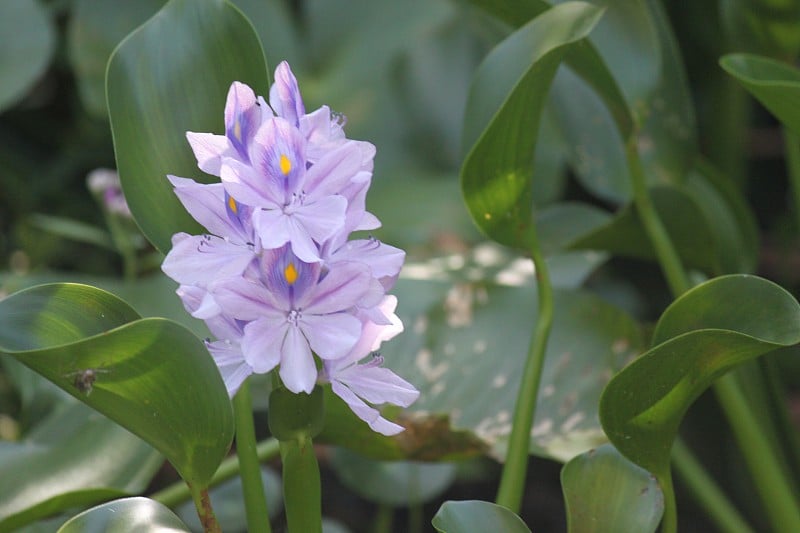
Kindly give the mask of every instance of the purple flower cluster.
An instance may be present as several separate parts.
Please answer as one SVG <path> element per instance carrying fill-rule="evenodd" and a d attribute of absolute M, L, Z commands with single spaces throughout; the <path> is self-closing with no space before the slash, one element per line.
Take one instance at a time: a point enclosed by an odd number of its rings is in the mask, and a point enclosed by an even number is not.
<path fill-rule="evenodd" d="M 376 229 L 381 222 L 366 210 L 365 199 L 371 180 L 375 147 L 369 143 L 345 138 L 342 118 L 325 106 L 306 114 L 295 77 L 285 61 L 277 67 L 268 103 L 241 82 L 232 83 L 225 107 L 225 134 L 186 133 L 201 170 L 221 178 L 220 183 L 200 184 L 190 179 L 168 176 L 181 203 L 209 233 L 195 236 L 180 232 L 172 237 L 172 247 L 161 269 L 181 285 L 177 291 L 189 313 L 204 320 L 217 339 L 206 343 L 232 396 L 251 373 L 267 373 L 276 368 L 284 385 L 294 393 L 311 393 L 316 383 L 331 382 L 333 391 L 376 431 L 391 436 L 404 428 L 385 420 L 371 404 L 389 403 L 406 407 L 420 394 L 412 385 L 380 365 L 382 359 L 374 354 L 381 342 L 402 331 L 402 324 L 395 314 L 396 298 L 386 293 L 393 287 L 405 258 L 404 252 L 374 239 L 348 240 L 352 231 Z"/>

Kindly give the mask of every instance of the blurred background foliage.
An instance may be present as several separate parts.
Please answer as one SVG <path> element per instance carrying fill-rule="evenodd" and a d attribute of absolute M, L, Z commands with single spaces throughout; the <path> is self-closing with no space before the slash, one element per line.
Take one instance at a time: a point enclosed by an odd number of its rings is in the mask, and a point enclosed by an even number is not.
<path fill-rule="evenodd" d="M 519 361 L 482 354 L 524 354 L 535 295 L 528 266 L 508 251 L 484 242 L 464 207 L 457 177 L 463 156 L 461 136 L 469 86 L 479 62 L 515 26 L 464 0 L 233 0 L 254 24 L 271 69 L 286 58 L 297 76 L 308 110 L 326 104 L 347 117 L 347 136 L 370 141 L 378 147 L 368 206 L 384 223 L 374 235 L 409 252 L 409 264 L 396 289 L 407 333 L 386 346 L 388 363 L 424 391 L 417 412 L 446 413 L 480 438 L 479 451 L 501 458 L 509 422 L 500 406 L 486 412 L 484 402 L 470 402 L 471 385 L 490 378 L 494 404 L 510 406 L 516 393 L 512 378 Z M 0 296 L 43 281 L 80 281 L 104 287 L 130 302 L 142 315 L 172 317 L 204 336 L 203 327 L 185 315 L 169 281 L 159 274 L 160 258 L 124 216 L 108 211 L 85 182 L 91 171 L 116 165 L 105 102 L 105 65 L 118 42 L 165 4 L 160 0 L 4 0 L 0 5 Z M 671 123 L 656 111 L 647 125 L 655 140 L 671 139 L 668 151 L 655 154 L 653 183 L 692 182 L 689 166 L 720 176 L 741 225 L 726 260 L 707 259 L 701 235 L 686 247 L 699 254 L 691 265 L 707 273 L 750 269 L 797 293 L 800 288 L 797 217 L 789 203 L 782 135 L 774 119 L 716 64 L 728 52 L 755 52 L 792 62 L 800 49 L 798 3 L 762 0 L 702 2 L 652 1 L 649 10 L 662 16 L 651 33 L 612 15 L 600 25 L 597 46 L 633 101 L 653 88 L 648 83 L 660 72 L 677 73 L 644 109 L 666 105 L 687 120 Z M 595 401 L 607 378 L 644 347 L 650 326 L 671 297 L 657 270 L 636 248 L 615 259 L 602 252 L 567 252 L 552 256 L 554 283 L 564 291 L 559 310 L 567 327 L 554 331 L 551 350 L 578 358 L 550 358 L 544 378 L 560 384 L 542 408 L 569 420 L 578 399 L 571 390 Z M 325 456 L 324 511 L 354 531 L 368 531 L 365 521 L 380 523 L 395 506 L 410 508 L 396 523 L 397 532 L 436 511 L 441 499 L 492 498 L 499 469 L 490 459 L 436 465 L 369 463 L 334 448 Z M 607 212 L 623 206 L 630 195 L 624 170 L 612 156 L 598 164 L 591 157 L 613 153 L 613 147 L 584 147 L 576 139 L 604 139 L 603 126 L 584 120 L 601 105 L 562 67 L 545 112 L 538 146 L 534 201 L 541 210 L 542 239 L 557 249 L 565 211 L 547 211 L 556 202 L 581 202 Z M 535 426 L 531 452 L 544 458 L 531 463 L 537 479 L 527 492 L 522 515 L 540 531 L 565 530 L 557 463 L 604 440 L 594 417 L 555 428 Z M 47 418 L 68 399 L 6 360 L 0 379 L 0 440 L 19 441 L 54 432 Z M 691 410 L 684 433 L 748 513 L 747 482 L 732 466 L 740 460 L 713 401 L 705 397 Z M 800 368 L 786 353 L 778 356 L 798 417 Z M 683 531 L 706 531 L 705 521 L 689 500 L 681 503 Z M 110 479 L 115 491 L 139 493 L 147 483 L 124 486 Z M 149 484 L 153 490 L 173 478 L 162 470 Z M 151 451 L 133 447 L 127 454 L 140 462 Z M 87 415 L 70 406 L 63 416 L 85 421 Z M 662 194 L 666 204 L 681 203 L 670 196 L 672 188 Z M 694 166 L 698 152 L 711 164 Z"/>

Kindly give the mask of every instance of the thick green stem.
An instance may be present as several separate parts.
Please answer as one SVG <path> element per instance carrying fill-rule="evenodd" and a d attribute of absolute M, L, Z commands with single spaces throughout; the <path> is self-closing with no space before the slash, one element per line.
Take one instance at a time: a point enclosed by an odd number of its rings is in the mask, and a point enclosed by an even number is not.
<path fill-rule="evenodd" d="M 796 226 L 795 231 L 800 233 L 800 137 L 796 134 L 787 128 L 783 128 L 788 175 L 794 202 L 793 208 Z"/>
<path fill-rule="evenodd" d="M 761 430 L 760 425 L 747 400 L 733 375 L 725 375 L 714 383 L 714 390 L 732 428 L 766 510 L 774 531 L 800 531 L 800 510 L 792 486 L 780 464 L 768 439 Z"/>
<path fill-rule="evenodd" d="M 246 379 L 233 399 L 236 430 L 236 451 L 240 467 L 247 525 L 247 530 L 252 533 L 271 533 L 271 529 L 262 479 L 261 470 L 256 448 L 256 442 L 249 383 Z"/>
<path fill-rule="evenodd" d="M 702 466 L 695 458 L 681 439 L 676 439 L 672 449 L 672 461 L 678 474 L 683 482 L 691 491 L 695 498 L 706 511 L 721 533 L 753 533 L 753 531 L 739 512 L 737 508 L 732 505 L 713 480 L 707 475 Z"/>
<path fill-rule="evenodd" d="M 508 449 L 499 486 L 496 502 L 519 514 L 525 483 L 529 453 L 530 433 L 536 408 L 538 393 L 545 356 L 546 347 L 553 320 L 553 294 L 546 263 L 540 251 L 535 235 L 531 235 L 531 256 L 534 264 L 538 293 L 538 317 L 526 361 L 517 398 Z"/>
<path fill-rule="evenodd" d="M 661 523 L 661 533 L 677 533 L 677 508 L 673 483 L 670 469 L 668 468 L 664 473 L 656 476 L 662 491 L 664 498 L 664 512 Z"/>
<path fill-rule="evenodd" d="M 179 481 L 157 492 L 150 495 L 149 498 L 159 502 L 168 507 L 173 508 L 180 504 L 193 498 L 186 483 Z M 240 466 L 238 457 L 233 456 L 227 458 L 223 461 L 208 486 L 212 488 L 232 478 L 238 474 L 240 470 Z M 261 463 L 274 459 L 279 456 L 279 444 L 276 439 L 271 438 L 259 443 L 256 448 L 257 457 Z"/>
<path fill-rule="evenodd" d="M 280 441 L 281 456 L 283 465 L 283 480 L 286 516 L 289 533 L 321 533 L 322 529 L 321 520 L 321 493 L 319 469 L 311 438 L 301 436 L 293 440 Z"/>

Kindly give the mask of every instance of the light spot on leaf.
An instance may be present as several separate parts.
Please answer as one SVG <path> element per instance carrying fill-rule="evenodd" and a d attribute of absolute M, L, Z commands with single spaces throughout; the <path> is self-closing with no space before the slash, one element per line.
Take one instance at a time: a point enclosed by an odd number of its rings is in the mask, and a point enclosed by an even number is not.
<path fill-rule="evenodd" d="M 451 327 L 455 328 L 464 327 L 470 324 L 473 318 L 473 309 L 474 293 L 472 284 L 455 284 L 447 293 L 444 303 L 447 324 Z"/>
<path fill-rule="evenodd" d="M 419 315 L 414 322 L 412 329 L 415 334 L 420 335 L 424 334 L 428 327 L 428 318 L 424 315 Z"/>
<path fill-rule="evenodd" d="M 473 344 L 473 351 L 477 354 L 481 354 L 486 352 L 487 348 L 487 343 L 485 340 L 481 339 L 480 340 L 476 340 Z"/>
<path fill-rule="evenodd" d="M 579 423 L 583 421 L 585 417 L 584 413 L 579 411 L 572 414 L 562 423 L 560 427 L 560 431 L 565 433 L 570 431 L 576 427 Z"/>
<path fill-rule="evenodd" d="M 555 387 L 553 384 L 549 384 L 545 386 L 544 386 L 541 391 L 541 395 L 544 399 L 545 398 L 552 396 L 555 392 Z"/>
<path fill-rule="evenodd" d="M 547 418 L 535 424 L 531 430 L 531 437 L 539 437 L 548 434 L 552 431 L 553 425 L 552 419 Z"/>
<path fill-rule="evenodd" d="M 446 362 L 442 362 L 434 366 L 432 363 L 432 352 L 426 348 L 421 348 L 417 354 L 415 362 L 416 366 L 427 381 L 432 382 L 438 381 L 448 370 L 449 366 Z"/>
<path fill-rule="evenodd" d="M 492 381 L 492 387 L 497 388 L 501 388 L 505 386 L 508 380 L 506 375 L 496 375 Z"/>

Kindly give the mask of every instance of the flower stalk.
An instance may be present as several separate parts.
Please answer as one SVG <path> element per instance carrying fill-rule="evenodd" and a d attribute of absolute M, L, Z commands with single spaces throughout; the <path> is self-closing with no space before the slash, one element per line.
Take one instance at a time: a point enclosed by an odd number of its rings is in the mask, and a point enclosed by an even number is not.
<path fill-rule="evenodd" d="M 271 527 L 268 512 L 266 498 L 261 475 L 261 470 L 256 448 L 255 432 L 252 415 L 252 404 L 249 384 L 246 380 L 233 398 L 236 430 L 236 453 L 239 461 L 244 499 L 247 528 L 248 532 L 259 533 L 271 533 Z"/>
<path fill-rule="evenodd" d="M 525 483 L 529 452 L 530 433 L 536 408 L 547 343 L 552 326 L 554 309 L 553 292 L 546 263 L 534 231 L 531 227 L 530 236 L 530 253 L 534 264 L 538 299 L 538 314 L 523 372 L 515 407 L 512 429 L 509 439 L 508 449 L 497 494 L 496 503 L 505 507 L 519 514 Z"/>

